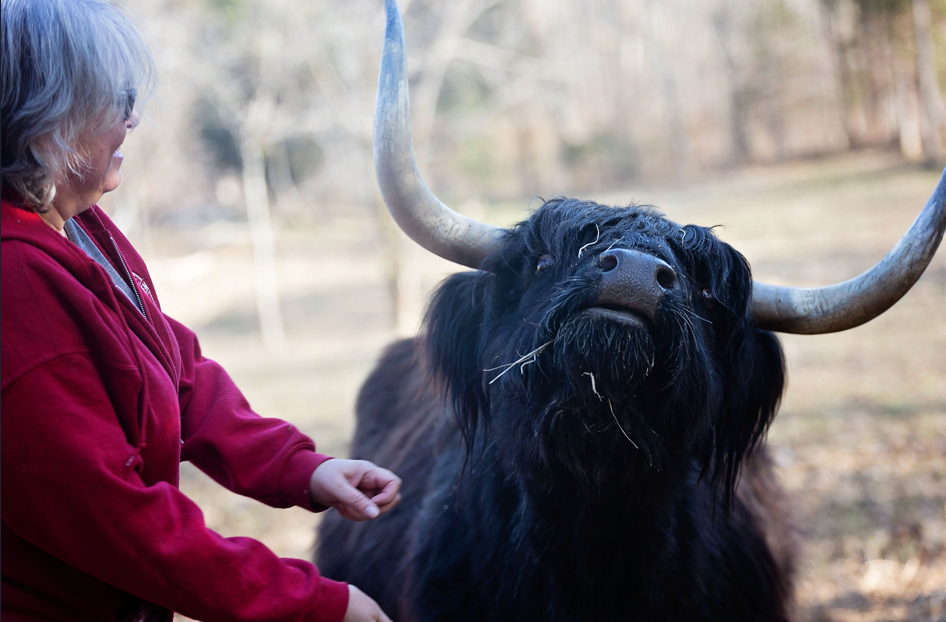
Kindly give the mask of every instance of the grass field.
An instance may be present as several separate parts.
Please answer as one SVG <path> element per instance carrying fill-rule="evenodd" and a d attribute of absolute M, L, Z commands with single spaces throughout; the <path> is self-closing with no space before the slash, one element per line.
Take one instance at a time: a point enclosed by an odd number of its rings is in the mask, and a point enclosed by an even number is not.
<path fill-rule="evenodd" d="M 888 313 L 863 327 L 831 336 L 782 336 L 789 369 L 789 384 L 781 411 L 769 435 L 782 480 L 793 497 L 805 539 L 796 620 L 946 620 L 946 252 L 940 251 L 918 285 Z M 252 257 L 245 225 L 221 223 L 190 231 L 153 230 L 149 261 L 165 310 L 198 331 L 207 355 L 224 363 L 260 414 L 289 419 L 316 439 L 322 452 L 344 455 L 353 426 L 352 411 L 357 389 L 384 345 L 397 336 L 379 229 L 368 214 L 357 214 L 307 230 L 285 228 L 278 233 L 280 287 L 289 344 L 275 352 L 263 349 L 256 333 L 252 286 Z M 737 171 L 684 185 L 643 186 L 583 197 L 610 203 L 651 202 L 676 221 L 720 226 L 717 234 L 747 255 L 758 280 L 790 285 L 821 285 L 848 279 L 874 264 L 893 246 L 925 203 L 940 174 L 875 153 Z M 282 556 L 311 558 L 316 517 L 300 509 L 275 510 L 222 490 L 189 465 L 183 465 L 182 489 L 199 503 L 210 526 L 224 535 L 257 537 Z M 408 258 L 424 296 L 453 266 L 418 252 Z M 484 219 L 506 225 L 525 216 L 528 198 L 515 205 L 482 205 Z"/>

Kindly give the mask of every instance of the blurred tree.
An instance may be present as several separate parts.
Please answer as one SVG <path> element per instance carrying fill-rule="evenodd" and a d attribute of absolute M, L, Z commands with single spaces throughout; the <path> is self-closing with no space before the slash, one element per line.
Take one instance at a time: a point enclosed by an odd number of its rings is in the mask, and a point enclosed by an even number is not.
<path fill-rule="evenodd" d="M 402 3 L 408 38 L 417 153 L 422 168 L 434 182 L 458 195 L 481 194 L 502 198 L 538 193 L 573 192 L 622 184 L 634 176 L 688 175 L 725 166 L 866 146 L 920 144 L 920 109 L 927 152 L 934 149 L 945 116 L 937 81 L 944 7 L 921 0 L 712 0 L 701 2 L 637 0 L 416 0 Z M 369 154 L 374 85 L 381 39 L 382 7 L 375 0 L 273 0 L 165 0 L 153 3 L 132 0 L 163 26 L 162 49 L 176 67 L 174 101 L 183 101 L 206 146 L 208 174 L 215 177 L 244 171 L 240 146 L 253 135 L 259 137 L 273 218 L 295 220 L 320 210 L 375 208 L 375 195 Z M 213 201 L 212 184 L 189 184 L 190 193 Z M 148 194 L 157 203 L 173 189 Z M 264 45 L 266 37 L 283 40 Z"/>
<path fill-rule="evenodd" d="M 444 199 L 479 197 L 504 200 L 536 195 L 577 194 L 627 186 L 628 180 L 691 176 L 725 167 L 864 147 L 895 146 L 911 157 L 940 157 L 946 117 L 939 85 L 946 62 L 942 39 L 946 2 L 921 0 L 402 0 L 409 56 L 416 152 L 423 174 Z M 130 0 L 155 36 L 164 89 L 153 119 L 161 130 L 129 142 L 128 177 L 119 194 L 129 222 L 140 222 L 146 213 L 156 220 L 190 227 L 227 213 L 230 204 L 244 207 L 256 255 L 257 309 L 265 341 L 278 344 L 282 333 L 276 277 L 278 228 L 359 212 L 369 224 L 365 234 L 386 249 L 393 300 L 402 300 L 398 323 L 405 332 L 416 327 L 420 289 L 410 260 L 379 199 L 372 166 L 371 137 L 375 86 L 383 34 L 383 6 L 376 0 Z M 406 298 L 413 298 L 417 313 L 405 311 Z"/>
<path fill-rule="evenodd" d="M 916 57 L 919 92 L 921 103 L 922 135 L 924 154 L 927 159 L 938 160 L 943 156 L 943 126 L 946 115 L 936 73 L 932 36 L 932 21 L 929 0 L 913 0 L 912 4 L 916 42 Z"/>
<path fill-rule="evenodd" d="M 933 14 L 928 0 L 823 0 L 827 9 L 831 35 L 838 51 L 840 79 L 845 97 L 846 123 L 854 146 L 896 144 L 905 157 L 915 159 L 940 159 L 943 153 L 943 126 L 946 116 L 937 77 Z"/>
<path fill-rule="evenodd" d="M 324 62 L 332 52 L 333 37 L 335 24 L 323 19 L 334 3 L 324 2 L 302 8 L 298 3 L 280 0 L 262 3 L 245 0 L 209 0 L 201 33 L 192 43 L 197 48 L 195 56 L 206 59 L 190 76 L 200 96 L 194 101 L 195 118 L 219 174 L 233 169 L 242 179 L 242 193 L 254 251 L 256 303 L 262 338 L 268 346 L 279 346 L 285 339 L 278 293 L 276 242 L 273 208 L 280 205 L 284 218 L 299 219 L 314 202 L 298 190 L 326 160 L 318 135 L 342 130 L 353 125 L 336 106 L 318 106 L 327 79 L 337 88 L 341 62 Z M 370 135 L 368 115 L 355 132 L 362 153 Z M 356 84 L 360 93 L 363 74 L 357 73 L 342 85 Z M 363 104 L 358 109 L 371 110 Z"/>

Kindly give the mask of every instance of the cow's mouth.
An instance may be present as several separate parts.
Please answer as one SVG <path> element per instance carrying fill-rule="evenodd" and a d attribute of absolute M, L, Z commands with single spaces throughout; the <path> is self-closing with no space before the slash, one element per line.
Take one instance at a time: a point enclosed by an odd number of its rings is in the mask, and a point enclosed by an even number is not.
<path fill-rule="evenodd" d="M 650 321 L 648 317 L 637 310 L 626 307 L 615 305 L 604 305 L 602 306 L 597 306 L 586 309 L 582 313 L 590 317 L 615 322 L 626 325 L 640 327 L 646 329 L 650 328 Z"/>

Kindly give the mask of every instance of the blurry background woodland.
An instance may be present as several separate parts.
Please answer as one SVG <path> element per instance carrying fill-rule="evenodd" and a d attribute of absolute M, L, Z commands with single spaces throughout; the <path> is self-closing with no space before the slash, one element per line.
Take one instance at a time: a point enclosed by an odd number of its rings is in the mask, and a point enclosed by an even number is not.
<path fill-rule="evenodd" d="M 677 221 L 723 226 L 717 232 L 746 255 L 760 280 L 791 285 L 821 285 L 850 278 L 876 262 L 906 230 L 934 186 L 943 162 L 946 121 L 941 85 L 946 83 L 946 0 L 418 0 L 403 2 L 410 71 L 415 148 L 421 170 L 434 191 L 457 210 L 495 224 L 510 225 L 545 198 L 565 194 L 611 203 L 652 202 Z M 324 453 L 346 454 L 357 388 L 387 341 L 416 332 L 428 292 L 454 267 L 419 250 L 396 231 L 379 198 L 371 158 L 372 115 L 384 24 L 382 0 L 127 0 L 126 5 L 152 39 L 159 67 L 157 90 L 143 108 L 144 122 L 126 141 L 123 185 L 102 203 L 147 258 L 165 310 L 199 332 L 206 354 L 225 363 L 258 412 L 291 420 L 314 437 Z M 914 290 L 886 315 L 854 331 L 822 337 L 784 336 L 791 383 L 770 440 L 806 537 L 797 616 L 798 620 L 946 620 L 946 259 L 942 250 Z M 185 464 L 182 488 L 200 503 L 209 525 L 224 534 L 259 537 L 280 554 L 310 558 L 315 517 L 301 510 L 277 511 L 228 493 Z"/>

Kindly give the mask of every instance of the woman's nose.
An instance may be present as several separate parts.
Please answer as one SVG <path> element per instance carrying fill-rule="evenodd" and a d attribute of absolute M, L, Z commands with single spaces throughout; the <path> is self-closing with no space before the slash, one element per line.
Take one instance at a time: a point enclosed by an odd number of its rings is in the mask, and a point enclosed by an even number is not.
<path fill-rule="evenodd" d="M 140 119 L 139 115 L 137 111 L 133 111 L 129 117 L 126 121 L 126 128 L 130 130 L 135 128 L 139 125 Z"/>

